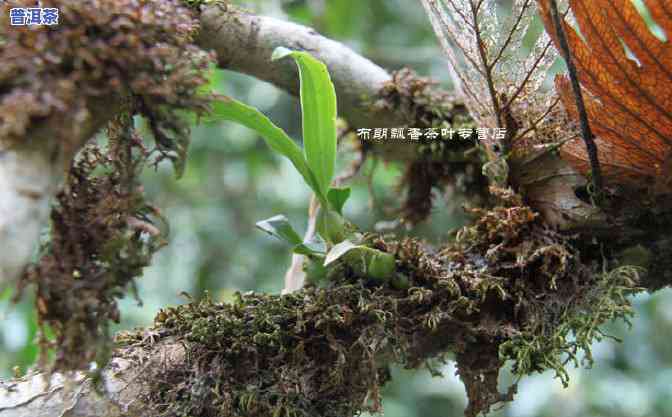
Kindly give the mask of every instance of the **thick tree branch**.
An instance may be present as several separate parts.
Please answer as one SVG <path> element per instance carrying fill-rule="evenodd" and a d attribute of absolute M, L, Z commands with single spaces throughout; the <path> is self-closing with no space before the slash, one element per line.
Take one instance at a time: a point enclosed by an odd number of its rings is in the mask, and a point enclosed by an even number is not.
<path fill-rule="evenodd" d="M 353 127 L 392 127 L 403 126 L 408 122 L 400 111 L 384 112 L 375 112 L 371 103 L 378 95 L 383 85 L 392 79 L 387 71 L 340 43 L 325 37 L 308 27 L 270 17 L 256 15 L 228 7 L 213 5 L 205 7 L 201 15 L 201 31 L 197 43 L 205 49 L 213 49 L 218 53 L 219 67 L 250 75 L 268 82 L 296 96 L 299 91 L 299 79 L 295 64 L 290 60 L 271 62 L 271 55 L 275 48 L 279 46 L 308 51 L 327 65 L 338 94 L 339 114 L 349 121 Z"/>
<path fill-rule="evenodd" d="M 511 397 L 512 391 L 501 395 L 497 382 L 498 371 L 508 358 L 514 361 L 514 370 L 523 374 L 550 367 L 561 373 L 566 354 L 589 348 L 592 338 L 599 336 L 596 325 L 631 314 L 626 296 L 637 289 L 632 287 L 638 273 L 633 269 L 621 269 L 605 274 L 580 263 L 579 254 L 565 238 L 545 228 L 526 206 L 499 207 L 463 233 L 464 245 L 447 246 L 440 254 L 430 253 L 419 242 L 372 240 L 372 245 L 395 255 L 398 272 L 407 275 L 410 288 L 401 290 L 357 276 L 341 264 L 328 288 L 309 287 L 290 295 L 244 294 L 231 303 L 214 303 L 209 299 L 160 311 L 151 329 L 118 335 L 118 342 L 126 348 L 116 350 L 111 366 L 103 373 L 106 389 L 102 398 L 80 381 L 69 396 L 47 396 L 35 376 L 30 383 L 14 380 L 15 392 L 0 384 L 0 417 L 31 415 L 32 403 L 62 413 L 81 404 L 81 416 L 146 416 L 165 415 L 225 416 L 234 415 L 266 416 L 278 413 L 341 417 L 379 408 L 380 388 L 387 380 L 386 366 L 392 363 L 414 369 L 450 350 L 454 353 L 470 399 L 469 417 Z M 587 340 L 573 341 L 571 331 L 584 333 Z M 521 242 L 527 242 L 526 253 L 518 254 Z M 537 262 L 542 253 L 548 262 Z M 517 198 L 507 204 L 521 204 Z"/>

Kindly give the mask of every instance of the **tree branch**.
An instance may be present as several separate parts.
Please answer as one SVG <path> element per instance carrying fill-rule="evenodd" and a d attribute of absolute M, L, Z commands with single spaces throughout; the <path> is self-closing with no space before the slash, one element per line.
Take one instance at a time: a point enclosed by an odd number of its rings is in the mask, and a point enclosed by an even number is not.
<path fill-rule="evenodd" d="M 8 382 L 0 382 L 0 417 L 42 417 L 65 416 L 90 417 L 138 417 L 147 415 L 145 405 L 140 399 L 147 394 L 144 383 L 139 377 L 148 367 L 165 366 L 184 362 L 184 349 L 181 344 L 168 341 L 163 341 L 155 346 L 151 354 L 144 352 L 142 348 L 120 350 L 101 373 L 101 384 L 96 388 L 90 375 L 83 372 L 55 373 L 50 377 L 44 373 L 32 373 Z M 145 357 L 148 361 L 141 365 L 129 358 Z"/>
<path fill-rule="evenodd" d="M 297 68 L 291 60 L 282 60 L 271 63 L 271 55 L 275 48 L 280 46 L 307 51 L 326 64 L 338 94 L 339 114 L 349 121 L 353 127 L 395 127 L 404 126 L 408 122 L 401 111 L 383 112 L 376 112 L 371 105 L 384 85 L 391 80 L 390 74 L 379 66 L 358 54 L 343 44 L 320 35 L 314 29 L 286 21 L 264 16 L 255 15 L 230 6 L 226 7 L 211 5 L 205 7 L 201 14 L 201 31 L 196 43 L 205 49 L 214 49 L 219 59 L 219 67 L 253 76 L 270 83 L 286 91 L 295 96 L 299 95 L 299 78 Z"/>
<path fill-rule="evenodd" d="M 469 396 L 469 417 L 511 397 L 512 392 L 500 394 L 497 382 L 499 370 L 509 358 L 521 375 L 551 367 L 562 375 L 565 355 L 589 348 L 592 338 L 601 337 L 598 326 L 612 319 L 631 315 L 628 295 L 639 289 L 632 287 L 639 273 L 634 269 L 622 269 L 603 274 L 593 267 L 581 264 L 579 253 L 567 239 L 543 226 L 515 195 L 509 193 L 507 207 L 498 207 L 462 233 L 463 244 L 448 246 L 438 255 L 416 241 L 385 241 L 374 237 L 370 244 L 395 256 L 397 272 L 407 276 L 410 288 L 398 290 L 385 283 L 373 283 L 340 265 L 327 289 L 310 287 L 289 295 L 239 294 L 234 303 L 216 303 L 208 299 L 160 311 L 152 328 L 117 335 L 119 346 L 103 376 L 107 393 L 100 399 L 75 373 L 74 394 L 50 398 L 34 376 L 30 384 L 18 379 L 13 394 L 7 384 L 0 386 L 0 417 L 32 415 L 27 407 L 52 406 L 61 414 L 81 401 L 81 416 L 224 415 L 268 416 L 273 414 L 342 417 L 379 409 L 380 389 L 389 378 L 385 367 L 395 363 L 410 369 L 422 367 L 427 360 L 453 351 Z M 587 337 L 575 343 L 571 332 L 583 332 Z M 527 242 L 526 254 L 518 254 L 521 242 Z M 539 253 L 546 257 L 544 262 L 538 262 Z M 554 314 L 561 307 L 564 315 Z"/>

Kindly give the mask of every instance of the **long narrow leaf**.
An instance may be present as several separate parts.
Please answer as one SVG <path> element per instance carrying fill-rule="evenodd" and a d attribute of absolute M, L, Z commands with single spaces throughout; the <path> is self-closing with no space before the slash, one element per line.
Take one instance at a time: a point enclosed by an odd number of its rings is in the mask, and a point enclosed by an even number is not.
<path fill-rule="evenodd" d="M 224 96 L 218 96 L 218 100 L 213 102 L 211 114 L 203 119 L 207 122 L 215 122 L 225 120 L 235 121 L 257 132 L 271 148 L 288 158 L 303 177 L 305 181 L 315 193 L 321 202 L 325 202 L 326 198 L 320 187 L 320 184 L 306 162 L 300 147 L 280 128 L 274 124 L 258 110 L 253 107 L 244 104 L 232 98 Z"/>
<path fill-rule="evenodd" d="M 307 52 L 293 51 L 279 46 L 274 52 L 271 59 L 276 60 L 291 56 L 297 63 L 300 75 L 300 94 L 302 110 L 304 151 L 308 165 L 316 177 L 322 194 L 326 195 L 334 174 L 335 167 L 337 140 L 336 120 L 337 112 L 336 94 L 326 66 Z"/>

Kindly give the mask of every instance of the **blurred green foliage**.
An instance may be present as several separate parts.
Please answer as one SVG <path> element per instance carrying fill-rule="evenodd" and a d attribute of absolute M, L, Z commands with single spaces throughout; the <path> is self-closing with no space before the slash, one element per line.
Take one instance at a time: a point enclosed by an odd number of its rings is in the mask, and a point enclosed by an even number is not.
<path fill-rule="evenodd" d="M 171 225 L 170 245 L 161 251 L 138 284 L 142 307 L 129 295 L 122 303 L 122 322 L 116 329 L 147 325 L 161 306 L 188 302 L 182 291 L 198 299 L 207 291 L 216 299 L 229 300 L 235 290 L 279 292 L 291 257 L 289 248 L 277 239 L 271 239 L 254 227 L 256 222 L 282 212 L 303 232 L 299 219 L 305 219 L 309 194 L 301 179 L 287 160 L 271 152 L 262 140 L 247 129 L 232 123 L 193 127 L 193 140 L 184 177 L 177 182 L 169 165 L 144 173 L 144 184 L 150 200 L 160 207 Z M 672 298 L 670 289 L 652 295 L 640 295 L 633 300 L 638 313 L 630 330 L 619 324 L 612 326 L 611 332 L 622 339 L 623 343 L 605 341 L 594 346 L 595 367 L 591 370 L 570 370 L 572 380 L 567 390 L 548 373 L 522 379 L 516 401 L 492 415 L 525 417 L 672 416 Z M 243 4 L 251 10 L 315 27 L 319 32 L 343 42 L 390 70 L 407 65 L 448 85 L 447 70 L 431 28 L 418 2 L 406 0 L 257 0 Z M 455 367 L 450 363 L 436 365 L 445 377 L 432 379 L 429 372 L 393 369 L 394 380 L 386 388 L 384 404 L 386 417 L 438 417 L 461 416 L 465 403 L 464 389 L 455 374 Z M 372 230 L 376 221 L 393 220 L 400 198 L 395 189 L 402 167 L 368 161 L 362 172 L 373 177 L 360 176 L 353 181 L 353 195 L 344 214 L 365 230 Z M 21 303 L 12 306 L 9 293 L 0 294 L 0 376 L 10 376 L 14 365 L 25 368 L 35 361 L 37 350 L 33 342 L 37 328 L 29 290 Z M 267 84 L 239 74 L 218 71 L 213 83 L 219 91 L 256 107 L 295 138 L 301 138 L 299 102 Z M 438 199 L 431 222 L 411 232 L 436 241 L 464 221 L 457 203 Z M 502 386 L 512 378 L 504 374 Z"/>

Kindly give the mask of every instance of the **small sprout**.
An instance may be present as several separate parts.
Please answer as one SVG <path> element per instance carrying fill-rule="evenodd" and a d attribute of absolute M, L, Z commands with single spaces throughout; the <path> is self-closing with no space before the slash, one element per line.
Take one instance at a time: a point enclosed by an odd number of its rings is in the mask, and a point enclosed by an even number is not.
<path fill-rule="evenodd" d="M 327 195 L 327 199 L 335 211 L 342 215 L 342 208 L 349 198 L 351 194 L 351 188 L 339 188 L 335 187 L 330 189 Z"/>
<path fill-rule="evenodd" d="M 331 244 L 337 244 L 345 240 L 347 236 L 346 221 L 340 213 L 330 210 L 319 210 L 317 221 L 317 230 L 321 237 Z"/>

